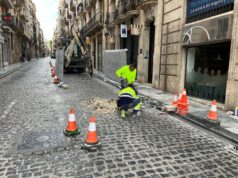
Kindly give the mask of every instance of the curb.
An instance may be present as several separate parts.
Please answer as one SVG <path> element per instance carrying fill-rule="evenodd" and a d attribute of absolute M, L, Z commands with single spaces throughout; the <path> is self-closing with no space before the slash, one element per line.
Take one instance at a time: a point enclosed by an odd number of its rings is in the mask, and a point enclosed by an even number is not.
<path fill-rule="evenodd" d="M 0 74 L 0 79 L 1 79 L 15 72 L 28 65 L 28 64 L 32 64 L 30 63 L 37 61 L 37 59 L 32 59 L 32 60 L 26 63 L 23 63 L 19 66 L 10 70 L 5 73 L 1 75 Z"/>
<path fill-rule="evenodd" d="M 237 146 L 238 146 L 238 138 L 237 134 L 235 134 L 219 126 L 209 126 L 205 123 L 203 122 L 204 120 L 203 118 L 199 118 L 191 114 L 189 114 L 186 116 L 182 116 L 176 113 L 168 112 L 167 112 L 168 114 L 177 118 L 184 121 L 188 122 L 205 130 L 214 134 L 215 134 L 221 138 L 222 138 L 230 142 L 231 142 Z M 112 81 L 111 80 L 97 74 L 95 74 L 96 77 L 102 80 L 107 83 L 112 85 L 118 88 L 120 88 L 118 82 Z M 159 104 L 153 104 L 155 105 L 157 110 L 163 110 L 163 106 L 166 104 L 160 101 L 144 95 L 139 92 L 139 94 L 152 100 L 154 100 L 158 101 Z"/>

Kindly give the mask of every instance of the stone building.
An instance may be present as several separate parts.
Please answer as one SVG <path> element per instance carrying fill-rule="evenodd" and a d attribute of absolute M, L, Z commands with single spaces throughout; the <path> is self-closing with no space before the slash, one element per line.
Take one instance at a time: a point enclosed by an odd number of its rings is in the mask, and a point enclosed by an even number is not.
<path fill-rule="evenodd" d="M 150 83 L 154 87 L 172 93 L 179 93 L 185 86 L 190 97 L 205 102 L 214 99 L 223 104 L 225 109 L 234 109 L 238 104 L 238 94 L 235 89 L 238 85 L 237 80 L 237 42 L 237 22 L 238 1 L 234 0 L 218 1 L 220 0 L 201 1 L 185 0 L 187 1 L 177 0 L 165 0 L 161 1 L 151 0 L 146 0 L 124 1 L 119 1 L 111 1 L 111 8 L 115 6 L 116 17 L 114 18 L 115 28 L 111 32 L 115 41 L 115 48 L 128 48 L 127 58 L 128 63 L 137 63 L 138 69 L 137 81 L 141 83 Z M 126 29 L 126 37 L 123 37 L 122 27 Z M 112 6 L 113 2 L 117 3 Z"/>
<path fill-rule="evenodd" d="M 237 48 L 238 42 L 237 37 L 237 22 L 238 0 L 210 0 L 206 1 L 200 0 L 130 0 L 132 1 L 124 0 L 61 0 L 61 25 L 56 34 L 60 35 L 64 37 L 70 36 L 70 29 L 74 28 L 78 28 L 82 37 L 85 39 L 90 47 L 90 55 L 93 61 L 94 69 L 99 71 L 103 71 L 103 51 L 107 49 L 128 49 L 127 58 L 128 63 L 136 63 L 138 68 L 137 81 L 141 83 L 148 84 L 161 90 L 173 93 L 178 93 L 185 87 L 190 97 L 205 102 L 215 99 L 223 105 L 225 109 L 232 109 L 238 105 L 238 93 L 235 88 L 238 86 L 237 53 Z"/>
<path fill-rule="evenodd" d="M 77 4 L 78 4 L 76 0 L 70 0 L 72 1 L 64 0 L 60 0 L 59 2 L 58 11 L 58 15 L 57 22 L 53 37 L 53 46 L 54 50 L 58 47 L 66 46 L 70 41 L 72 38 L 72 28 L 76 28 L 78 32 L 79 31 L 79 27 L 77 24 Z"/>
<path fill-rule="evenodd" d="M 209 101 L 215 98 L 219 103 L 224 103 L 225 109 L 234 109 L 238 104 L 238 94 L 235 89 L 238 85 L 237 80 L 237 43 L 237 22 L 238 0 L 233 0 L 221 1 L 217 0 L 207 1 L 199 1 L 186 0 L 188 1 L 174 0 L 169 1 L 165 0 L 161 2 L 158 1 L 157 19 L 155 33 L 160 35 L 157 39 L 155 36 L 155 42 L 153 82 L 152 83 L 154 87 L 174 93 L 181 91 L 182 88 L 185 87 L 189 96 Z"/>
<path fill-rule="evenodd" d="M 2 54 L 0 58 L 0 63 L 1 67 L 22 61 L 26 59 L 36 58 L 40 56 L 39 51 L 42 50 L 39 44 L 40 41 L 39 36 L 43 36 L 43 32 L 40 29 L 40 25 L 36 17 L 36 9 L 34 3 L 30 0 L 2 0 L 0 4 L 1 25 L 0 28 L 1 30 L 0 35 L 4 38 L 0 41 L 3 42 L 0 46 L 0 53 Z M 44 45 L 42 48 L 46 47 Z"/>

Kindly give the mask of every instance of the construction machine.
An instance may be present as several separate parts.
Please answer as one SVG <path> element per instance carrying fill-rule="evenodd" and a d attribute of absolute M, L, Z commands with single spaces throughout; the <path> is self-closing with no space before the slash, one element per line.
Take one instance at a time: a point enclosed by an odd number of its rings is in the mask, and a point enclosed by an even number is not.
<path fill-rule="evenodd" d="M 65 71 L 73 70 L 75 69 L 82 73 L 83 72 L 85 72 L 88 60 L 89 60 L 87 47 L 86 46 L 83 40 L 80 35 L 80 34 L 73 30 L 72 32 L 73 36 L 73 38 L 67 47 L 65 51 L 64 72 Z"/>

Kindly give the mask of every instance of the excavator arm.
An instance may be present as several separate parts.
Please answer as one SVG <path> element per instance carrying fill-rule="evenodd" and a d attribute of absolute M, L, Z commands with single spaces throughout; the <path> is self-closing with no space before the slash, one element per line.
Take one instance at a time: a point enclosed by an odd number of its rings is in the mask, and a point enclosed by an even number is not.
<path fill-rule="evenodd" d="M 84 42 L 80 36 L 74 31 L 72 32 L 73 34 L 73 38 L 70 43 L 65 52 L 66 60 L 67 58 L 66 67 L 68 67 L 71 61 L 71 56 L 72 58 L 74 44 L 77 43 L 80 48 L 80 49 L 82 53 L 82 58 L 87 59 L 86 56 L 87 58 L 87 48 Z"/>

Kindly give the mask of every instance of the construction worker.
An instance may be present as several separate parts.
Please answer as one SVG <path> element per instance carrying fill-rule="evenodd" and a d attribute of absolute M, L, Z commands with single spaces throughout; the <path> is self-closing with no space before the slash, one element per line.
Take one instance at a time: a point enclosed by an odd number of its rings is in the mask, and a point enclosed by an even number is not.
<path fill-rule="evenodd" d="M 121 89 L 125 88 L 126 87 L 130 84 L 133 84 L 134 80 L 135 82 L 137 70 L 136 69 L 136 64 L 132 63 L 134 64 L 126 65 L 120 68 L 116 71 L 116 75 L 120 78 L 121 78 Z"/>
<path fill-rule="evenodd" d="M 123 89 L 119 92 L 119 97 L 117 101 L 117 106 L 120 112 L 122 118 L 124 119 L 126 116 L 126 111 L 129 109 L 134 108 L 133 111 L 133 116 L 139 116 L 140 114 L 141 104 L 141 100 L 136 93 L 134 89 L 132 84 L 129 84 L 128 87 L 127 87 Z"/>

